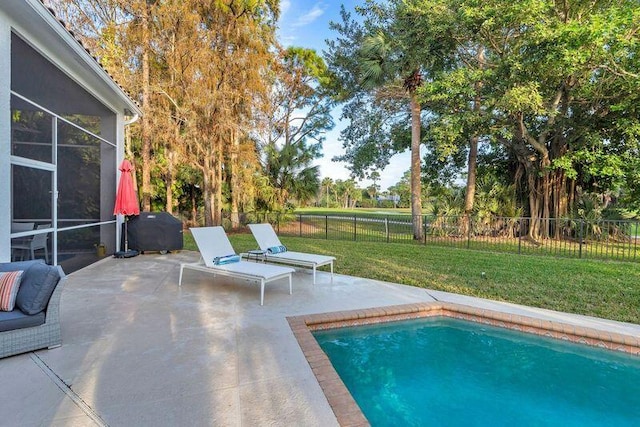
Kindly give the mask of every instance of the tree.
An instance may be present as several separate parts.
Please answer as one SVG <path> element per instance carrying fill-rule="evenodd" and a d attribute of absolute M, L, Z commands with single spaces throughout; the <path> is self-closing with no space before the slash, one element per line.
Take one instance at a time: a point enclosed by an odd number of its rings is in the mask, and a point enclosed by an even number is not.
<path fill-rule="evenodd" d="M 336 180 L 335 187 L 336 185 L 336 193 L 337 197 L 341 199 L 341 204 L 343 208 L 354 208 L 357 202 L 361 200 L 362 194 L 362 190 L 358 188 L 356 183 L 352 178 L 347 180 Z"/>
<path fill-rule="evenodd" d="M 102 65 L 108 68 L 117 81 L 125 82 L 129 80 L 130 72 L 127 62 L 123 60 L 126 56 L 124 46 L 126 42 L 122 29 L 127 23 L 129 19 L 122 7 L 122 0 L 45 0 L 45 4 L 54 11 L 56 15 L 68 25 L 74 33 L 91 52 L 99 58 Z"/>
<path fill-rule="evenodd" d="M 267 72 L 271 57 L 269 49 L 273 42 L 277 13 L 271 1 L 246 2 L 242 1 L 203 3 L 194 0 L 190 9 L 197 11 L 199 20 L 192 30 L 196 33 L 189 39 L 195 49 L 190 80 L 197 83 L 184 88 L 190 116 L 187 121 L 189 134 L 187 151 L 193 164 L 197 164 L 203 173 L 204 216 L 206 225 L 220 224 L 223 204 L 223 192 L 225 155 L 231 151 L 230 160 L 232 196 L 238 185 L 237 165 L 240 133 L 243 125 L 253 112 L 253 99 L 261 96 L 267 88 L 262 77 Z"/>
<path fill-rule="evenodd" d="M 341 37 L 329 43 L 328 59 L 335 76 L 338 96 L 348 101 L 342 116 L 351 122 L 341 134 L 347 153 L 338 159 L 350 162 L 352 171 L 361 176 L 367 168 L 374 166 L 381 169 L 386 165 L 391 154 L 406 148 L 402 134 L 407 132 L 405 126 L 407 115 L 410 119 L 411 179 L 411 201 L 414 239 L 422 240 L 421 161 L 420 151 L 421 115 L 422 110 L 418 96 L 418 90 L 423 83 L 428 66 L 437 58 L 435 51 L 440 48 L 436 43 L 429 51 L 429 40 L 424 41 L 422 49 L 416 49 L 416 40 L 423 42 L 420 35 L 417 39 L 412 15 L 402 0 L 381 3 L 370 1 L 355 10 L 361 15 L 363 22 L 359 23 L 343 8 L 341 12 L 343 23 L 332 23 L 332 28 L 338 31 Z"/>
<path fill-rule="evenodd" d="M 320 157 L 325 132 L 334 126 L 331 114 L 332 101 L 326 92 L 327 69 L 324 61 L 311 49 L 291 47 L 281 51 L 278 63 L 274 65 L 275 76 L 272 89 L 268 96 L 262 119 L 262 131 L 259 137 L 262 142 L 265 156 L 265 173 L 271 184 L 277 191 L 279 204 L 283 207 L 290 197 L 304 204 L 315 197 L 320 184 L 318 167 L 312 165 L 312 161 Z"/>
<path fill-rule="evenodd" d="M 406 171 L 401 178 L 400 181 L 393 185 L 388 188 L 391 197 L 398 197 L 398 202 L 396 207 L 406 207 L 410 206 L 411 200 L 410 173 L 410 171 Z"/>
<path fill-rule="evenodd" d="M 330 199 L 330 195 L 331 191 L 334 191 L 334 183 L 331 177 L 324 177 L 321 183 L 321 190 L 322 194 L 320 195 L 320 199 L 325 201 L 325 206 L 328 207 L 326 208 L 331 207 Z"/>
<path fill-rule="evenodd" d="M 278 205 L 283 208 L 287 202 L 293 199 L 303 203 L 308 201 L 316 196 L 319 186 L 319 167 L 311 165 L 312 160 L 316 157 L 317 149 L 311 149 L 300 142 L 295 143 L 285 144 L 281 149 L 274 145 L 266 148 L 266 175 L 276 192 Z"/>
<path fill-rule="evenodd" d="M 591 2 L 511 3 L 489 2 L 482 12 L 498 17 L 482 32 L 482 39 L 486 46 L 497 46 L 488 51 L 487 59 L 494 71 L 488 103 L 494 124 L 492 132 L 496 140 L 513 152 L 523 170 L 528 190 L 528 208 L 533 221 L 529 232 L 532 237 L 548 237 L 552 231 L 550 218 L 565 216 L 574 202 L 577 188 L 592 188 L 602 192 L 619 187 L 624 174 L 620 158 L 636 146 L 638 134 L 637 102 L 640 77 L 637 73 L 639 66 L 638 22 L 640 10 L 636 1 L 602 1 Z"/>
<path fill-rule="evenodd" d="M 548 237 L 555 231 L 549 218 L 567 216 L 581 191 L 611 192 L 625 183 L 625 174 L 629 172 L 627 160 L 637 148 L 638 130 L 638 17 L 640 12 L 636 1 L 612 1 L 608 0 L 559 2 L 530 0 L 521 2 L 449 0 L 411 0 L 416 31 L 428 31 L 427 37 L 415 39 L 431 42 L 434 34 L 442 34 L 443 46 L 455 46 L 440 51 L 444 59 L 440 65 L 431 69 L 429 81 L 419 89 L 419 96 L 434 114 L 428 124 L 427 140 L 437 148 L 442 158 L 453 155 L 469 142 L 469 168 L 468 178 L 472 178 L 473 139 L 478 138 L 516 163 L 511 168 L 516 187 L 525 189 L 527 212 L 532 218 L 530 237 Z"/>
<path fill-rule="evenodd" d="M 181 8 L 182 3 L 173 1 L 163 2 L 148 0 L 125 1 L 119 0 L 63 0 L 53 5 L 73 29 L 118 81 L 124 84 L 128 90 L 142 100 L 143 117 L 133 128 L 128 128 L 127 140 L 132 142 L 126 147 L 127 155 L 138 154 L 135 159 L 140 176 L 142 208 L 150 211 L 152 200 L 162 196 L 158 191 L 161 186 L 155 185 L 161 175 L 165 190 L 164 198 L 166 211 L 172 212 L 174 207 L 173 196 L 175 169 L 179 161 L 179 145 L 180 114 L 174 89 L 176 80 L 175 70 L 169 62 L 176 47 L 176 35 L 183 26 L 180 21 L 172 20 L 170 16 L 182 16 L 186 10 Z M 183 44 L 180 49 L 187 48 L 183 55 L 188 53 L 188 44 Z M 174 38 L 164 37 L 169 32 Z M 131 129 L 136 136 L 131 139 Z"/>
<path fill-rule="evenodd" d="M 259 118 L 267 116 L 264 100 L 274 87 L 272 77 L 278 63 L 279 83 L 296 84 L 304 91 L 306 85 L 319 95 L 317 80 L 305 80 L 311 73 L 295 73 L 306 66 L 320 77 L 323 64 L 307 52 L 299 51 L 289 56 L 289 69 L 276 57 L 275 38 L 278 4 L 273 0 L 209 2 L 194 0 L 134 0 L 60 0 L 60 8 L 70 19 L 73 29 L 95 50 L 104 65 L 123 73 L 115 76 L 138 99 L 143 100 L 144 119 L 132 127 L 136 133 L 126 148 L 140 164 L 143 203 L 173 211 L 177 201 L 195 216 L 194 202 L 203 203 L 204 224 L 220 224 L 222 208 L 231 210 L 232 227 L 240 223 L 237 213 L 240 209 L 263 207 L 277 208 L 276 195 L 258 162 L 265 159 L 262 146 L 256 144 L 254 129 Z M 301 148 L 311 141 L 322 142 L 321 129 L 333 126 L 322 99 L 317 106 L 306 105 L 318 114 L 305 123 L 289 126 L 293 139 L 306 142 L 297 144 L 298 154 L 289 149 L 290 161 L 296 161 L 305 156 L 319 156 L 319 148 Z M 292 194 L 300 200 L 310 199 L 317 191 L 317 169 L 310 168 L 293 183 Z M 183 190 L 194 196 L 185 200 Z"/>
<path fill-rule="evenodd" d="M 149 59 L 151 47 L 151 36 L 150 31 L 152 15 L 153 2 L 146 0 L 131 3 L 131 10 L 139 20 L 140 35 L 140 49 L 142 80 L 142 108 L 144 113 L 141 120 L 141 142 L 142 146 L 141 150 L 142 182 L 142 205 L 144 211 L 151 211 L 151 146 L 150 117 L 151 113 L 150 102 L 150 72 Z"/>
<path fill-rule="evenodd" d="M 370 197 L 375 200 L 380 190 L 380 185 L 376 183 L 380 180 L 380 175 L 379 171 L 375 170 L 369 174 L 369 178 L 373 181 L 372 185 L 367 188 L 367 192 L 368 192 Z"/>

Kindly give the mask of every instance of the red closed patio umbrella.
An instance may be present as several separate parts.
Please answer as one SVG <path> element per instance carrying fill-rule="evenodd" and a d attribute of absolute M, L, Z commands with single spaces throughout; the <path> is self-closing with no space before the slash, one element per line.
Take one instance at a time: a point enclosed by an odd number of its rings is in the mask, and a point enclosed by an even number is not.
<path fill-rule="evenodd" d="M 139 253 L 133 250 L 131 251 L 128 250 L 127 223 L 127 217 L 131 215 L 139 215 L 140 211 L 137 195 L 133 182 L 132 172 L 133 168 L 130 162 L 124 159 L 119 167 L 121 174 L 119 183 L 116 194 L 116 198 L 114 210 L 114 215 L 125 215 L 125 248 L 124 252 L 119 251 L 115 253 L 115 257 L 132 257 Z"/>

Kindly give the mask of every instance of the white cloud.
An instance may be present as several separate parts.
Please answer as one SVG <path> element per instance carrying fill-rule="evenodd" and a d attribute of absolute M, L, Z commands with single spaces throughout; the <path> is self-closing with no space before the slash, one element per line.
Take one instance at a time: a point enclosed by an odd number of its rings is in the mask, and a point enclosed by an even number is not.
<path fill-rule="evenodd" d="M 280 3 L 280 16 L 282 16 L 286 14 L 286 13 L 289 9 L 291 5 L 291 1 L 289 0 L 282 0 Z"/>
<path fill-rule="evenodd" d="M 297 21 L 292 24 L 293 27 L 300 27 L 308 25 L 312 23 L 325 13 L 326 7 L 320 3 L 315 5 L 312 9 L 298 18 Z"/>
<path fill-rule="evenodd" d="M 297 36 L 293 35 L 289 35 L 287 36 L 281 36 L 280 39 L 281 44 L 285 46 L 291 46 L 293 45 L 297 42 L 298 38 Z"/>

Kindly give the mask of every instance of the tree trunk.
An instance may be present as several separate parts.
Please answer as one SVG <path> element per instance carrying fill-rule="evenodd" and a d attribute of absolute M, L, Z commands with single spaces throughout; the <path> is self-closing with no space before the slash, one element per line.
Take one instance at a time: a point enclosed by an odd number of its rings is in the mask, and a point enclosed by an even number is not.
<path fill-rule="evenodd" d="M 479 139 L 478 135 L 475 134 L 470 137 L 469 141 L 468 172 L 465 199 L 465 216 L 471 215 L 474 205 L 475 193 L 476 187 L 477 167 L 478 145 Z M 480 92 L 482 88 L 483 84 L 480 80 L 474 84 L 475 94 L 473 104 L 473 110 L 475 114 L 480 114 L 481 110 L 481 96 Z M 484 47 L 479 47 L 477 53 L 476 57 L 479 69 L 483 70 L 485 61 Z"/>
<path fill-rule="evenodd" d="M 462 219 L 462 230 L 465 236 L 468 235 L 469 229 L 471 227 L 470 218 L 473 210 L 476 186 L 477 166 L 478 142 L 479 137 L 475 135 L 470 138 L 469 143 L 468 168 L 467 185 L 466 184 L 464 215 Z"/>
<path fill-rule="evenodd" d="M 577 192 L 576 185 L 576 181 L 572 179 L 570 181 L 568 199 L 568 212 L 572 212 L 575 206 L 576 190 Z"/>
<path fill-rule="evenodd" d="M 420 119 L 421 108 L 417 98 L 417 93 L 413 90 L 410 94 L 411 124 L 411 205 L 413 224 L 413 232 L 415 240 L 422 240 L 423 236 L 422 223 L 421 192 L 421 167 L 420 144 L 421 118 Z"/>
<path fill-rule="evenodd" d="M 238 172 L 239 168 L 238 163 L 239 143 L 239 139 L 236 132 L 232 130 L 231 135 L 230 168 L 230 172 L 231 204 L 230 210 L 231 228 L 235 229 L 240 228 L 239 209 L 240 186 Z"/>
<path fill-rule="evenodd" d="M 167 159 L 167 170 L 165 175 L 165 179 L 166 199 L 165 209 L 168 213 L 173 214 L 173 208 L 174 204 L 173 199 L 174 169 L 174 161 L 175 153 L 170 150 L 169 147 L 166 147 Z"/>
<path fill-rule="evenodd" d="M 223 158 L 221 138 L 216 137 L 215 161 L 214 164 L 215 172 L 214 195 L 214 205 L 212 209 L 213 220 L 215 225 L 222 225 L 222 211 L 221 213 L 222 205 L 222 172 Z"/>
<path fill-rule="evenodd" d="M 468 168 L 468 172 L 465 199 L 465 214 L 469 215 L 473 212 L 476 185 L 477 169 L 478 143 L 478 136 L 475 135 L 470 138 L 469 143 Z"/>
<path fill-rule="evenodd" d="M 203 161 L 203 192 L 204 212 L 205 226 L 214 226 L 214 216 L 213 214 L 215 206 L 214 196 L 215 192 L 215 184 L 216 175 L 213 166 L 214 160 L 210 151 Z"/>
<path fill-rule="evenodd" d="M 542 184 L 542 214 L 543 222 L 542 237 L 546 239 L 550 237 L 550 215 L 551 211 L 550 206 L 551 194 L 550 175 L 548 171 L 543 166 L 543 177 L 541 178 Z"/>
<path fill-rule="evenodd" d="M 537 188 L 536 181 L 535 177 L 530 175 L 528 180 L 529 188 L 529 195 L 530 217 L 528 235 L 531 239 L 535 240 L 539 235 L 539 200 L 537 196 Z"/>
<path fill-rule="evenodd" d="M 190 193 L 191 205 L 191 216 L 192 226 L 197 226 L 199 225 L 197 219 L 197 207 L 196 203 L 195 190 L 193 185 L 191 185 Z"/>
<path fill-rule="evenodd" d="M 562 171 L 560 171 L 558 181 L 559 188 L 558 192 L 559 194 L 559 199 L 557 215 L 559 217 L 568 217 L 568 212 L 569 200 L 567 186 L 567 179 L 566 174 Z"/>
<path fill-rule="evenodd" d="M 142 53 L 142 104 L 143 114 L 141 122 L 141 132 L 142 146 L 141 150 L 142 160 L 142 203 L 144 211 L 151 211 L 151 147 L 150 116 L 151 112 L 150 103 L 150 80 L 149 57 L 150 44 L 149 23 L 149 11 L 147 3 L 143 2 L 141 21 L 142 31 L 142 39 L 141 43 Z"/>
<path fill-rule="evenodd" d="M 173 203 L 174 205 L 173 199 L 172 188 L 174 181 L 173 177 L 173 173 L 171 169 L 167 169 L 165 180 L 166 194 L 166 198 L 165 209 L 167 213 L 173 214 Z"/>

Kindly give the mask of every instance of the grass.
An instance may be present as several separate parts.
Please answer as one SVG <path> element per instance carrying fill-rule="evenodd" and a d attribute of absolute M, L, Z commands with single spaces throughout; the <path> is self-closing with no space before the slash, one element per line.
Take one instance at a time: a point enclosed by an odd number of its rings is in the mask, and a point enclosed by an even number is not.
<path fill-rule="evenodd" d="M 494 233 L 492 229 L 474 229 L 472 235 L 463 230 L 455 217 L 440 219 L 426 216 L 425 239 L 426 244 L 453 247 L 466 247 L 487 251 L 520 253 L 598 259 L 640 261 L 640 248 L 632 227 L 637 224 L 630 224 L 631 234 L 625 234 L 626 239 L 607 233 L 585 236 L 582 242 L 574 238 L 551 238 L 534 241 L 525 236 L 520 239 L 516 235 L 508 236 Z M 318 238 L 332 240 L 346 240 L 413 243 L 413 228 L 410 215 L 369 210 L 364 213 L 344 210 L 324 211 L 316 207 L 304 214 L 288 214 L 278 218 L 278 234 L 283 235 Z"/>
<path fill-rule="evenodd" d="M 411 215 L 411 208 L 334 208 L 312 207 L 307 207 L 305 208 L 298 208 L 295 212 L 296 214 L 317 215 L 340 215 L 340 214 L 365 216 L 369 214 L 376 215 Z"/>
<path fill-rule="evenodd" d="M 640 270 L 635 264 L 622 262 L 560 258 L 530 255 L 525 256 L 441 247 L 396 243 L 356 242 L 290 237 L 282 237 L 282 243 L 295 250 L 337 256 L 336 273 L 391 282 L 555 310 L 640 324 Z M 240 252 L 255 248 L 256 244 L 251 234 L 231 234 L 230 239 L 235 249 Z M 185 249 L 197 250 L 189 233 L 185 233 Z"/>

